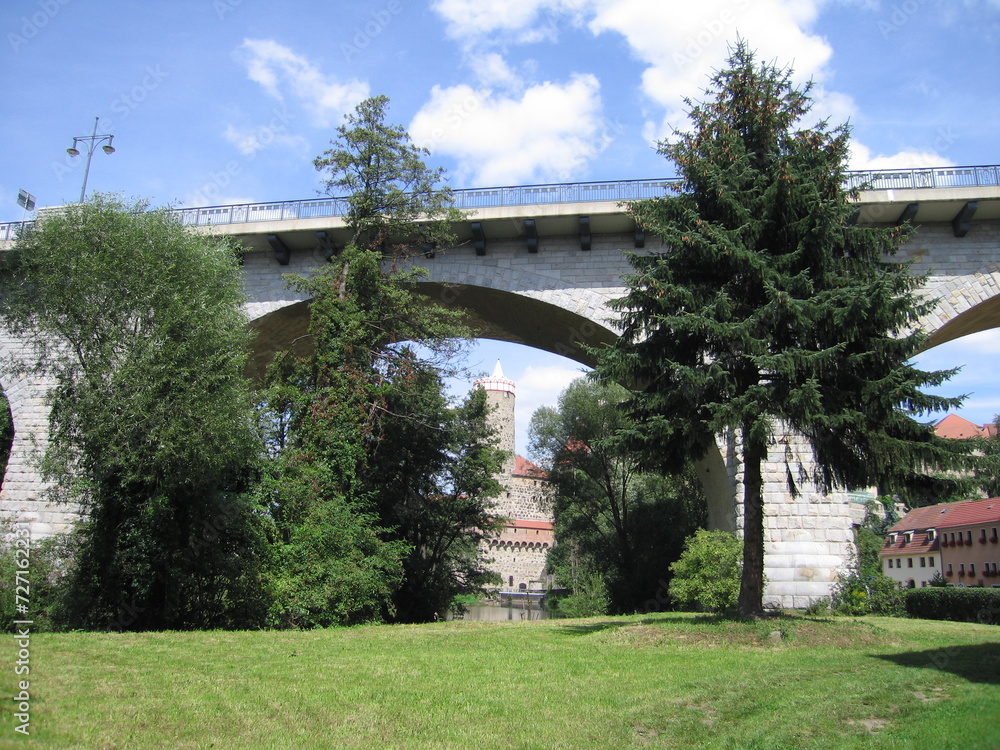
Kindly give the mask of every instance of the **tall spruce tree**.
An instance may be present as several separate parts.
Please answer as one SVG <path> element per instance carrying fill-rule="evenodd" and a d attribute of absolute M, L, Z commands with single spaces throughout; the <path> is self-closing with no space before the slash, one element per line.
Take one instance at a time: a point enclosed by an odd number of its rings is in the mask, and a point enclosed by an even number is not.
<path fill-rule="evenodd" d="M 694 129 L 658 146 L 682 176 L 676 194 L 627 205 L 640 226 L 664 239 L 664 251 L 628 255 L 635 272 L 626 279 L 627 294 L 612 304 L 621 317 L 622 338 L 601 354 L 601 373 L 635 388 L 630 406 L 638 420 L 641 446 L 650 459 L 667 464 L 704 453 L 721 432 L 737 430 L 743 471 L 744 560 L 739 605 L 740 616 L 758 616 L 763 613 L 764 509 L 762 466 L 776 430 L 790 428 L 805 436 L 816 455 L 812 478 L 821 488 L 877 486 L 887 493 L 941 481 L 934 472 L 965 466 L 967 447 L 939 439 L 915 416 L 956 406 L 958 400 L 926 395 L 920 388 L 941 384 L 951 373 L 919 371 L 908 362 L 925 340 L 918 321 L 933 305 L 918 294 L 923 280 L 892 257 L 911 232 L 909 227 L 853 226 L 853 195 L 845 186 L 850 128 L 819 124 L 798 129 L 811 108 L 810 87 L 796 88 L 790 70 L 759 63 L 743 41 L 732 49 L 726 68 L 713 76 L 704 103 L 687 102 Z"/>

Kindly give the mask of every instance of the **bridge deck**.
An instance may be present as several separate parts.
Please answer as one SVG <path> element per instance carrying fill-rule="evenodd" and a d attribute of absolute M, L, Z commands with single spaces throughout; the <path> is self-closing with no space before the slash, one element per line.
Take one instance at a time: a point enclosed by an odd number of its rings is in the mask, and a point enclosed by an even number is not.
<path fill-rule="evenodd" d="M 455 191 L 455 206 L 466 213 L 469 222 L 484 222 L 492 239 L 504 239 L 523 235 L 525 218 L 537 218 L 535 230 L 542 235 L 578 234 L 580 215 L 590 218 L 589 231 L 605 233 L 631 231 L 634 225 L 621 208 L 621 202 L 661 196 L 681 183 L 676 179 L 651 179 L 463 189 Z M 953 221 L 969 203 L 975 202 L 975 220 L 1000 218 L 1000 165 L 849 172 L 848 187 L 861 188 L 859 223 L 894 223 L 910 210 L 912 223 Z M 184 225 L 207 227 L 240 237 L 249 248 L 267 250 L 266 234 L 278 232 L 295 246 L 303 242 L 315 246 L 315 232 L 343 230 L 348 201 L 342 197 L 176 209 Z M 0 250 L 7 248 L 19 229 L 29 222 L 0 223 Z M 460 240 L 472 239 L 473 231 L 468 223 L 459 228 Z"/>

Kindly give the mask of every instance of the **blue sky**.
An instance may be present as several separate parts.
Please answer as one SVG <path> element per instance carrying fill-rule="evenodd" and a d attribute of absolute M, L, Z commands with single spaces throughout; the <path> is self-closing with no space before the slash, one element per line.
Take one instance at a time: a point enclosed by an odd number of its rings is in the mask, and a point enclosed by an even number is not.
<path fill-rule="evenodd" d="M 1 120 L 0 221 L 22 220 L 16 191 L 26 189 L 45 207 L 75 201 L 82 187 L 84 158 L 65 155 L 74 136 L 89 135 L 98 116 L 98 134 L 114 133 L 115 154 L 95 153 L 87 189 L 147 198 L 155 205 L 206 205 L 315 197 L 321 181 L 310 162 L 329 145 L 334 129 L 362 97 L 383 93 L 391 98 L 390 117 L 431 150 L 430 164 L 444 166 L 454 187 L 670 176 L 672 167 L 655 153 L 654 143 L 683 121 L 683 96 L 697 97 L 739 34 L 765 59 L 794 67 L 798 80 L 815 80 L 816 114 L 853 123 L 855 168 L 996 164 L 1000 116 L 1000 0 L 573 0 L 376 0 L 372 2 L 281 2 L 258 0 L 173 0 L 169 4 L 113 0 L 6 0 L 0 13 L 0 85 L 5 105 Z M 553 399 L 580 369 L 567 360 L 516 347 L 483 343 L 470 364 L 491 371 L 498 356 L 519 386 L 519 451 L 532 409 Z M 1000 391 L 994 384 L 1000 338 L 989 332 L 931 352 L 920 363 L 933 367 L 970 364 L 950 390 L 974 393 L 962 415 L 981 423 L 1000 411 Z"/>

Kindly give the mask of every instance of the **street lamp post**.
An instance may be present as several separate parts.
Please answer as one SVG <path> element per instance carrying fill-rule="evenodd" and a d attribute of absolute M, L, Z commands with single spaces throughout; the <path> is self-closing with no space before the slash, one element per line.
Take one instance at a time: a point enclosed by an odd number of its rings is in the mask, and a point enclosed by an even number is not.
<path fill-rule="evenodd" d="M 109 155 L 115 152 L 115 148 L 112 145 L 114 135 L 108 134 L 97 135 L 97 131 L 99 116 L 95 121 L 93 134 L 90 136 L 84 136 L 74 137 L 73 144 L 67 151 L 70 156 L 75 157 L 81 153 L 76 147 L 78 143 L 87 143 L 87 156 L 86 167 L 79 202 L 84 202 L 92 156 L 96 146 L 106 140 L 106 144 L 102 146 L 102 150 Z"/>

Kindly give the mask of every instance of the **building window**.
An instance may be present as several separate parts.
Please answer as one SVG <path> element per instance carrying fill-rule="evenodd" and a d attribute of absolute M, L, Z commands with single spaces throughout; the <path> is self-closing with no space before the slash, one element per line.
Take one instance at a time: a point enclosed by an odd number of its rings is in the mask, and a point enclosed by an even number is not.
<path fill-rule="evenodd" d="M 953 571 L 952 564 L 949 563 L 947 566 L 947 575 L 951 576 L 952 574 L 953 576 Z"/>
<path fill-rule="evenodd" d="M 975 573 L 975 567 L 974 563 L 970 563 L 969 566 L 969 575 L 974 577 Z"/>
<path fill-rule="evenodd" d="M 981 529 L 980 541 L 981 543 L 985 543 L 987 538 L 986 531 L 985 527 Z"/>
<path fill-rule="evenodd" d="M 913 566 L 913 558 L 908 558 L 907 561 L 908 564 L 907 567 L 912 568 Z"/>
<path fill-rule="evenodd" d="M 936 562 L 935 557 L 932 556 L 928 558 L 928 563 L 929 567 L 936 567 Z"/>
<path fill-rule="evenodd" d="M 972 531 L 967 529 L 966 534 L 966 543 L 971 546 L 972 542 Z"/>
<path fill-rule="evenodd" d="M 920 557 L 920 567 L 926 567 L 926 561 L 924 557 Z"/>

